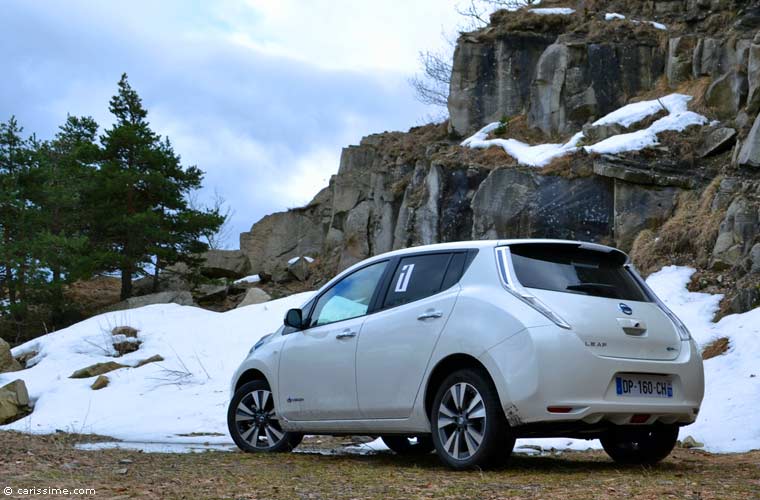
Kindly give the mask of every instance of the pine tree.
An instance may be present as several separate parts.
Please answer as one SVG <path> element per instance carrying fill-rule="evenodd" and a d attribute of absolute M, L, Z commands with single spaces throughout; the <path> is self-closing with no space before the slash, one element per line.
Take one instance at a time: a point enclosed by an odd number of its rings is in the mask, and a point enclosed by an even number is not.
<path fill-rule="evenodd" d="M 138 94 L 130 85 L 125 73 L 118 84 L 118 93 L 111 99 L 109 109 L 116 119 L 114 124 L 101 138 L 103 157 L 97 176 L 96 188 L 91 193 L 90 206 L 95 207 L 93 217 L 95 242 L 104 252 L 107 265 L 121 273 L 121 295 L 124 300 L 132 295 L 132 281 L 137 273 L 147 274 L 151 267 L 161 268 L 181 260 L 192 259 L 191 254 L 205 250 L 206 246 L 199 242 L 199 236 L 204 231 L 217 228 L 223 223 L 223 217 L 213 211 L 194 210 L 189 207 L 187 195 L 202 186 L 203 172 L 195 166 L 183 167 L 170 142 L 152 131 L 147 120 L 147 113 Z"/>
<path fill-rule="evenodd" d="M 21 137 L 23 130 L 18 124 L 14 116 L 6 123 L 0 124 L 0 269 L 1 275 L 0 288 L 6 297 L 3 309 L 9 312 L 16 326 L 18 337 L 28 310 L 27 293 L 29 280 L 37 278 L 37 268 L 31 252 L 30 240 L 34 234 L 34 225 L 39 219 L 37 210 L 30 199 L 30 189 L 34 186 L 32 152 L 29 141 Z"/>
<path fill-rule="evenodd" d="M 32 252 L 49 274 L 44 286 L 38 292 L 38 300 L 51 306 L 53 327 L 60 326 L 64 308 L 63 285 L 81 278 L 88 278 L 98 267 L 97 253 L 90 244 L 89 236 L 91 215 L 84 202 L 83 195 L 94 180 L 97 162 L 100 156 L 100 150 L 96 142 L 98 125 L 92 118 L 69 116 L 52 141 L 39 143 L 34 149 L 34 153 L 38 182 L 31 196 L 42 217 L 38 225 L 38 232 L 30 243 L 33 247 Z"/>

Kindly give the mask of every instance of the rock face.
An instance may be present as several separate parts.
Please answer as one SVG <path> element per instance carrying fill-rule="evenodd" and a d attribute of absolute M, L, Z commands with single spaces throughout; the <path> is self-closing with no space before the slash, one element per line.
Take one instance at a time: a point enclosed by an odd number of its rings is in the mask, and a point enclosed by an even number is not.
<path fill-rule="evenodd" d="M 228 278 L 235 279 L 243 277 L 247 275 L 250 268 L 250 263 L 248 258 L 245 253 L 239 250 L 215 250 L 206 251 L 203 255 L 203 263 L 201 269 L 202 274 L 210 278 Z"/>
<path fill-rule="evenodd" d="M 0 337 L 0 373 L 10 372 L 15 371 L 21 370 L 22 366 L 15 360 L 11 353 L 9 344 Z"/>
<path fill-rule="evenodd" d="M 484 44 L 481 37 L 470 35 L 463 37 L 458 41 L 454 56 L 449 103 L 451 129 L 462 135 L 489 122 L 497 121 L 503 117 L 524 113 L 529 108 L 532 79 L 539 57 L 554 40 L 557 34 L 536 34 L 527 32 L 507 33 L 491 39 L 490 43 Z"/>
<path fill-rule="evenodd" d="M 592 32 L 584 35 L 580 31 L 564 34 L 577 20 L 570 16 L 537 16 L 526 13 L 510 14 L 502 12 L 494 16 L 490 26 L 459 38 L 454 56 L 449 101 L 450 127 L 453 132 L 464 135 L 505 116 L 512 116 L 527 112 L 529 125 L 540 129 L 546 134 L 563 134 L 579 130 L 587 121 L 601 116 L 619 107 L 638 92 L 652 88 L 664 69 L 665 54 L 659 48 L 661 35 L 653 28 L 626 22 L 614 25 L 617 30 L 601 38 Z M 685 74 L 690 73 L 690 62 Z"/>
<path fill-rule="evenodd" d="M 760 37 L 760 5 L 722 0 L 660 0 L 641 2 L 586 0 L 571 16 L 536 16 L 525 11 L 496 13 L 489 26 L 460 36 L 455 49 L 449 99 L 449 123 L 367 136 L 358 145 L 343 148 L 338 172 L 308 206 L 267 216 L 241 235 L 241 248 L 251 263 L 250 273 L 260 273 L 276 282 L 296 279 L 286 263 L 293 257 L 309 255 L 319 259 L 319 265 L 308 270 L 320 281 L 367 257 L 395 249 L 440 242 L 490 238 L 548 237 L 603 242 L 631 251 L 640 236 L 665 242 L 655 259 L 660 266 L 669 263 L 693 265 L 729 277 L 736 286 L 736 298 L 745 308 L 756 302 L 757 276 L 758 214 L 760 203 L 756 194 L 760 172 Z M 582 129 L 590 142 L 644 128 L 661 116 L 648 117 L 627 129 L 616 125 L 593 126 L 595 120 L 625 104 L 671 93 L 668 88 L 693 95 L 690 108 L 709 117 L 711 125 L 657 135 L 660 145 L 620 155 L 573 154 L 540 169 L 520 166 L 500 149 L 476 150 L 460 147 L 461 137 L 507 116 L 501 136 L 535 144 L 555 143 Z M 605 12 L 623 12 L 627 20 L 605 21 Z M 661 21 L 668 29 L 658 29 L 644 20 Z M 706 206 L 694 206 L 694 200 L 705 200 Z M 683 212 L 693 208 L 701 218 Z"/>
<path fill-rule="evenodd" d="M 0 388 L 0 426 L 9 423 L 23 417 L 31 411 L 29 398 L 27 389 L 23 380 L 16 380 Z"/>

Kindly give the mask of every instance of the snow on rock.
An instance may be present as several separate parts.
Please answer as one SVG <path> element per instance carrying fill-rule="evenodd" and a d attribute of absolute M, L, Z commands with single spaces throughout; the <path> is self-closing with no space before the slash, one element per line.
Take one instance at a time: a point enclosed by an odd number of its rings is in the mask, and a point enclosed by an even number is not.
<path fill-rule="evenodd" d="M 704 125 L 708 120 L 703 116 L 688 110 L 686 105 L 693 97 L 687 95 L 674 93 L 657 99 L 628 104 L 597 120 L 592 126 L 616 123 L 626 127 L 652 116 L 665 109 L 669 114 L 651 124 L 648 128 L 633 132 L 615 135 L 589 146 L 583 146 L 586 152 L 614 154 L 641 150 L 658 144 L 657 134 L 666 131 L 682 131 L 692 125 Z M 566 144 L 543 144 L 532 146 L 513 139 L 488 139 L 488 135 L 500 126 L 500 122 L 494 122 L 487 125 L 470 137 L 462 141 L 461 145 L 472 148 L 487 148 L 493 146 L 501 147 L 508 154 L 513 157 L 521 164 L 538 167 L 543 167 L 558 157 L 578 151 L 578 144 L 584 137 L 583 132 L 577 132 Z"/>
<path fill-rule="evenodd" d="M 559 8 L 534 8 L 530 9 L 530 12 L 539 15 L 570 15 L 575 13 L 575 9 L 569 8 L 557 7 Z"/>
<path fill-rule="evenodd" d="M 625 20 L 627 16 L 617 13 L 605 13 L 605 21 L 620 20 Z M 655 28 L 661 30 L 667 30 L 667 26 L 661 23 L 653 21 L 643 21 L 648 24 L 649 24 Z M 641 21 L 635 20 L 631 20 L 635 24 L 640 24 Z"/>
<path fill-rule="evenodd" d="M 309 256 L 305 256 L 301 257 L 302 256 L 298 256 L 292 258 L 287 261 L 288 265 L 292 265 L 299 261 L 302 257 L 307 263 L 311 263 L 315 260 L 313 258 Z"/>
<path fill-rule="evenodd" d="M 253 283 L 257 283 L 261 281 L 260 276 L 257 274 L 253 275 L 247 276 L 246 277 L 239 279 L 234 282 L 236 284 Z"/>
<path fill-rule="evenodd" d="M 0 387 L 18 377 L 25 381 L 35 408 L 32 414 L 0 429 L 36 433 L 52 433 L 59 429 L 69 432 L 100 434 L 131 442 L 196 443 L 230 443 L 225 420 L 231 377 L 250 349 L 260 337 L 278 329 L 288 308 L 302 306 L 312 293 L 302 293 L 278 300 L 221 313 L 174 304 L 158 305 L 100 315 L 26 343 L 12 350 L 15 356 L 32 351 L 38 351 L 36 366 L 22 371 L 0 375 Z M 109 373 L 110 385 L 98 392 L 89 388 L 94 379 L 69 379 L 74 371 L 99 362 L 115 361 L 130 366 L 157 353 L 166 360 L 136 368 L 122 368 Z M 128 325 L 139 330 L 140 349 L 118 358 L 107 356 L 112 327 Z"/>
<path fill-rule="evenodd" d="M 544 166 L 555 158 L 577 150 L 576 144 L 583 137 L 583 133 L 578 133 L 565 144 L 544 144 L 533 146 L 514 139 L 488 139 L 488 134 L 500 126 L 500 122 L 494 122 L 482 128 L 472 136 L 464 140 L 460 145 L 472 148 L 488 148 L 492 146 L 501 147 L 508 154 L 513 157 L 521 164 L 540 167 Z"/>

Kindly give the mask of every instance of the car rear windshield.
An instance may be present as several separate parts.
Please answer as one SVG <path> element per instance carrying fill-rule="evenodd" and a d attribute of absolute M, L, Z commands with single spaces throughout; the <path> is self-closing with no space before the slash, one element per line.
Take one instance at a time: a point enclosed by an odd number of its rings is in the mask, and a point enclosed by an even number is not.
<path fill-rule="evenodd" d="M 514 267 L 518 281 L 525 287 L 600 297 L 637 301 L 650 301 L 646 295 L 636 282 L 633 276 L 623 267 L 625 256 L 618 252 L 605 253 L 568 244 L 518 244 L 510 247 Z"/>

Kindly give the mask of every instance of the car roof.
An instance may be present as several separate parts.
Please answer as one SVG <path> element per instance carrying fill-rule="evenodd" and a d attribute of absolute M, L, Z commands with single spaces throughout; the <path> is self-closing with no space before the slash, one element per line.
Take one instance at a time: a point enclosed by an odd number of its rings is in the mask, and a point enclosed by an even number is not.
<path fill-rule="evenodd" d="M 500 239 L 498 240 L 483 240 L 461 241 L 424 245 L 395 250 L 374 256 L 366 260 L 366 261 L 422 252 L 433 251 L 441 251 L 463 249 L 493 248 L 499 246 L 504 246 L 518 244 L 570 244 L 579 245 L 583 248 L 604 252 L 605 253 L 614 252 L 625 253 L 616 248 L 596 243 L 573 240 L 551 239 Z"/>

